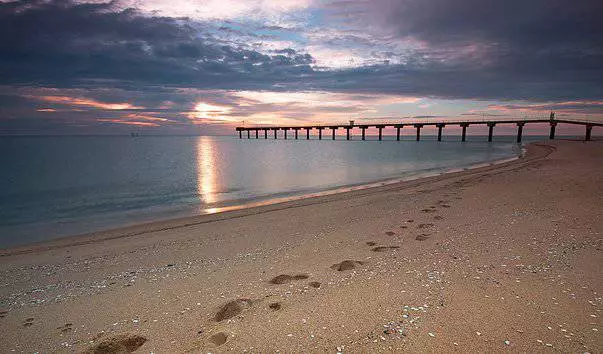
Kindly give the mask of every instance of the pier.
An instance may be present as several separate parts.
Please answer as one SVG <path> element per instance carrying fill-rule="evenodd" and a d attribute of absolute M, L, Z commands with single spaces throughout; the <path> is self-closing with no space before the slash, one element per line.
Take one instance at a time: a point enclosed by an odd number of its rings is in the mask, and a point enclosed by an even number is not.
<path fill-rule="evenodd" d="M 346 129 L 345 140 L 351 140 L 353 129 L 361 129 L 361 140 L 366 140 L 366 130 L 375 127 L 378 131 L 378 140 L 383 140 L 383 128 L 392 127 L 396 129 L 396 140 L 400 142 L 401 130 L 406 127 L 416 129 L 416 142 L 421 140 L 421 128 L 434 125 L 437 129 L 437 141 L 442 141 L 445 126 L 461 126 L 461 141 L 465 142 L 469 126 L 486 125 L 488 129 L 488 141 L 492 142 L 496 125 L 508 124 L 515 125 L 517 130 L 517 142 L 522 142 L 523 129 L 526 124 L 539 123 L 550 124 L 549 139 L 555 139 L 556 128 L 559 123 L 585 126 L 585 141 L 590 141 L 593 127 L 603 127 L 603 122 L 585 120 L 563 119 L 556 119 L 553 111 L 548 119 L 529 119 L 525 118 L 493 120 L 425 119 L 421 120 L 390 122 L 384 122 L 372 124 L 355 124 L 351 120 L 349 124 L 335 125 L 326 125 L 290 126 L 265 126 L 235 127 L 241 140 L 245 131 L 249 140 L 253 131 L 257 140 L 259 136 L 259 132 L 263 131 L 264 139 L 268 139 L 268 131 L 273 130 L 274 139 L 278 139 L 278 132 L 282 131 L 283 139 L 288 139 L 287 131 L 294 130 L 294 139 L 299 139 L 298 131 L 305 130 L 305 139 L 310 141 L 310 133 L 313 129 L 318 131 L 318 140 L 323 140 L 323 129 L 331 130 L 331 139 L 335 141 L 337 129 Z"/>

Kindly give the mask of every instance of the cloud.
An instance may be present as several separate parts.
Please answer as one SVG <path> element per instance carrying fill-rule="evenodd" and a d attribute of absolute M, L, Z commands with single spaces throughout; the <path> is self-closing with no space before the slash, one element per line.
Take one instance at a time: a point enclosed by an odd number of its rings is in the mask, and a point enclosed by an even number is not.
<path fill-rule="evenodd" d="M 64 0 L 31 0 L 18 2 L 0 3 L 0 32 L 4 34 L 0 39 L 0 77 L 5 84 L 31 84 L 61 87 L 74 87 L 144 85 L 173 85 L 210 88 L 269 86 L 282 80 L 299 77 L 310 71 L 311 56 L 292 51 L 270 55 L 220 42 L 207 33 L 213 28 L 207 24 L 190 22 L 190 20 L 151 16 L 144 16 L 137 10 L 119 8 L 116 2 L 79 4 Z"/>
<path fill-rule="evenodd" d="M 349 29 L 363 29 L 374 38 L 383 38 L 400 43 L 409 43 L 409 57 L 399 61 L 403 64 L 386 69 L 379 67 L 356 72 L 356 75 L 379 77 L 385 76 L 386 81 L 400 82 L 401 90 L 406 90 L 405 84 L 412 84 L 422 93 L 449 97 L 515 99 L 545 99 L 590 98 L 603 96 L 603 23 L 599 18 L 603 10 L 603 3 L 595 0 L 582 0 L 569 3 L 562 0 L 505 1 L 485 0 L 403 0 L 373 0 L 369 1 L 333 1 L 328 8 L 330 16 Z M 382 87 L 387 91 L 394 88 Z"/>
<path fill-rule="evenodd" d="M 0 95 L 1 123 L 13 129 L 38 126 L 47 130 L 50 125 L 126 125 L 133 122 L 177 129 L 200 129 L 215 123 L 224 126 L 243 120 L 270 122 L 283 121 L 338 120 L 396 114 L 402 105 L 421 104 L 424 108 L 411 114 L 436 113 L 428 100 L 439 99 L 496 101 L 500 109 L 556 109 L 577 112 L 598 112 L 602 106 L 591 103 L 603 101 L 603 22 L 596 16 L 603 11 L 601 1 L 581 0 L 569 3 L 559 0 L 508 1 L 464 0 L 279 1 L 256 0 L 184 1 L 21 0 L 0 2 Z"/>
<path fill-rule="evenodd" d="M 492 104 L 488 106 L 488 109 L 497 111 L 508 112 L 545 112 L 556 111 L 566 113 L 583 114 L 592 114 L 603 115 L 603 101 L 567 101 L 563 102 L 558 102 L 540 103 L 536 104 L 530 103 L 500 104 Z"/>
<path fill-rule="evenodd" d="M 111 110 L 122 110 L 143 109 L 144 107 L 135 106 L 129 103 L 105 103 L 90 99 L 73 97 L 59 96 L 42 96 L 38 97 L 32 97 L 46 102 L 59 104 L 62 105 L 74 106 L 89 107 L 100 109 Z"/>

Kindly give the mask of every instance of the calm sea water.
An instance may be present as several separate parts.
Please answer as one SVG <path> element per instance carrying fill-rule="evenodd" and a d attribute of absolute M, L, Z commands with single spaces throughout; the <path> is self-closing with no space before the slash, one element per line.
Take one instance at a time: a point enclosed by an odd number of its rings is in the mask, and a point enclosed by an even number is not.
<path fill-rule="evenodd" d="M 392 141 L 361 141 L 249 140 L 232 137 L 173 137 L 34 137 L 0 138 L 0 247 L 22 244 L 155 220 L 213 212 L 221 207 L 280 197 L 299 195 L 397 177 L 403 178 L 517 156 L 521 150 L 511 137 L 497 137 L 499 141 L 487 144 L 484 137 L 471 137 L 469 142 L 452 141 L 441 143 L 433 141 Z"/>

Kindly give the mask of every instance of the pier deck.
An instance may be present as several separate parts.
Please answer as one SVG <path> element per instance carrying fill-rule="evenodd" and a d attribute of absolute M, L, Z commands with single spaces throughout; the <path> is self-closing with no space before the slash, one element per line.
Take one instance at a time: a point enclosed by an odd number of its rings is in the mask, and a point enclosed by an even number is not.
<path fill-rule="evenodd" d="M 523 128 L 525 124 L 536 123 L 548 123 L 550 126 L 550 139 L 555 139 L 556 127 L 558 123 L 581 125 L 585 126 L 585 140 L 587 141 L 591 139 L 592 128 L 596 126 L 603 126 L 603 122 L 590 120 L 554 119 L 554 113 L 551 113 L 550 119 L 528 119 L 524 118 L 518 119 L 484 120 L 436 119 L 411 120 L 392 122 L 383 122 L 371 124 L 327 124 L 292 126 L 260 126 L 238 127 L 234 128 L 239 132 L 239 138 L 243 139 L 243 132 L 247 132 L 247 138 L 251 137 L 251 132 L 254 132 L 255 138 L 259 138 L 259 131 L 263 131 L 264 139 L 268 139 L 268 131 L 272 129 L 274 139 L 278 139 L 278 131 L 283 131 L 283 138 L 288 139 L 288 130 L 294 130 L 294 139 L 298 139 L 298 130 L 306 130 L 305 139 L 310 140 L 310 131 L 314 130 L 318 130 L 318 139 L 322 140 L 323 136 L 322 131 L 326 129 L 331 129 L 331 139 L 335 140 L 337 129 L 346 129 L 346 141 L 351 139 L 351 130 L 357 128 L 361 130 L 361 139 L 366 140 L 366 129 L 373 127 L 378 129 L 378 139 L 382 140 L 383 136 L 382 132 L 384 128 L 389 127 L 396 128 L 396 137 L 399 142 L 400 138 L 400 131 L 405 127 L 412 127 L 416 129 L 416 140 L 419 141 L 421 137 L 421 128 L 428 126 L 435 126 L 438 130 L 437 140 L 442 141 L 443 130 L 445 126 L 460 126 L 462 129 L 461 140 L 465 142 L 467 130 L 470 125 L 488 125 L 488 141 L 492 141 L 494 132 L 494 126 L 501 124 L 515 124 L 517 127 L 517 142 L 522 142 Z"/>

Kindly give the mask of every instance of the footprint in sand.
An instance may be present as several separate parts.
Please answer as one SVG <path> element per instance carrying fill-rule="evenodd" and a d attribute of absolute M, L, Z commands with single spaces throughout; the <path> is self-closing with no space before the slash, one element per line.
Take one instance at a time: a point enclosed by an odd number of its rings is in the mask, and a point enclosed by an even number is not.
<path fill-rule="evenodd" d="M 391 231 L 388 231 L 384 233 L 387 234 L 385 235 L 391 236 L 395 235 L 395 232 Z"/>
<path fill-rule="evenodd" d="M 330 268 L 334 270 L 341 271 L 345 271 L 354 269 L 359 265 L 363 265 L 365 262 L 350 260 L 346 260 L 339 263 L 332 265 Z"/>
<path fill-rule="evenodd" d="M 441 216 L 437 215 L 433 217 L 435 218 L 433 219 L 437 220 L 441 220 L 444 218 Z"/>
<path fill-rule="evenodd" d="M 215 314 L 214 319 L 216 322 L 220 322 L 224 320 L 229 319 L 238 315 L 245 309 L 252 305 L 252 301 L 249 299 L 237 299 L 227 303 L 221 307 L 219 311 Z"/>
<path fill-rule="evenodd" d="M 292 275 L 283 274 L 275 277 L 268 282 L 272 284 L 277 284 L 277 285 L 289 283 L 289 282 L 294 281 L 301 280 L 309 278 L 310 277 L 306 274 L 302 274 Z"/>
<path fill-rule="evenodd" d="M 445 204 L 441 204 L 442 207 L 446 208 L 450 208 L 452 206 Z"/>
<path fill-rule="evenodd" d="M 316 288 L 320 288 L 321 284 L 320 282 L 314 281 L 309 283 L 308 283 L 311 287 Z"/>
<path fill-rule="evenodd" d="M 268 307 L 272 310 L 275 311 L 276 311 L 280 310 L 282 307 L 280 303 L 278 302 L 273 302 L 275 303 L 270 303 Z"/>
<path fill-rule="evenodd" d="M 434 224 L 430 223 L 422 223 L 418 225 L 417 228 L 422 229 L 430 228 L 434 226 Z"/>
<path fill-rule="evenodd" d="M 27 318 L 23 324 L 21 325 L 24 327 L 29 327 L 33 325 L 34 318 Z"/>
<path fill-rule="evenodd" d="M 135 351 L 143 345 L 147 340 L 146 338 L 139 335 L 129 334 L 120 334 L 122 335 L 117 335 L 105 340 L 98 344 L 90 348 L 83 353 L 88 354 L 97 354 L 120 353 L 131 353 Z"/>
<path fill-rule="evenodd" d="M 220 346 L 226 343 L 228 339 L 228 334 L 227 334 L 223 332 L 219 332 L 213 335 L 209 338 L 209 342 L 215 345 L 216 346 Z"/>
<path fill-rule="evenodd" d="M 0 318 L 4 318 L 8 313 L 8 311 L 0 311 Z"/>
<path fill-rule="evenodd" d="M 380 246 L 372 249 L 373 252 L 384 252 L 390 250 L 397 249 L 400 247 L 398 246 Z"/>
<path fill-rule="evenodd" d="M 402 229 L 404 229 L 409 228 L 407 226 L 403 225 L 399 227 Z"/>
<path fill-rule="evenodd" d="M 281 309 L 282 307 L 280 302 L 273 302 L 268 305 L 268 307 L 273 311 L 277 311 Z"/>
<path fill-rule="evenodd" d="M 416 240 L 421 241 L 423 241 L 429 239 L 429 234 L 421 234 L 416 237 Z"/>
<path fill-rule="evenodd" d="M 366 242 L 366 245 L 371 246 L 375 246 L 376 244 L 376 242 L 370 241 Z"/>
<path fill-rule="evenodd" d="M 428 208 L 420 210 L 425 213 L 432 213 L 437 211 L 433 209 L 426 209 Z"/>
<path fill-rule="evenodd" d="M 62 326 L 57 328 L 57 329 L 62 330 L 60 331 L 64 333 L 72 331 L 72 323 L 66 323 L 66 324 Z"/>
<path fill-rule="evenodd" d="M 411 219 L 406 221 L 408 222 L 406 223 L 412 223 L 415 221 Z"/>

